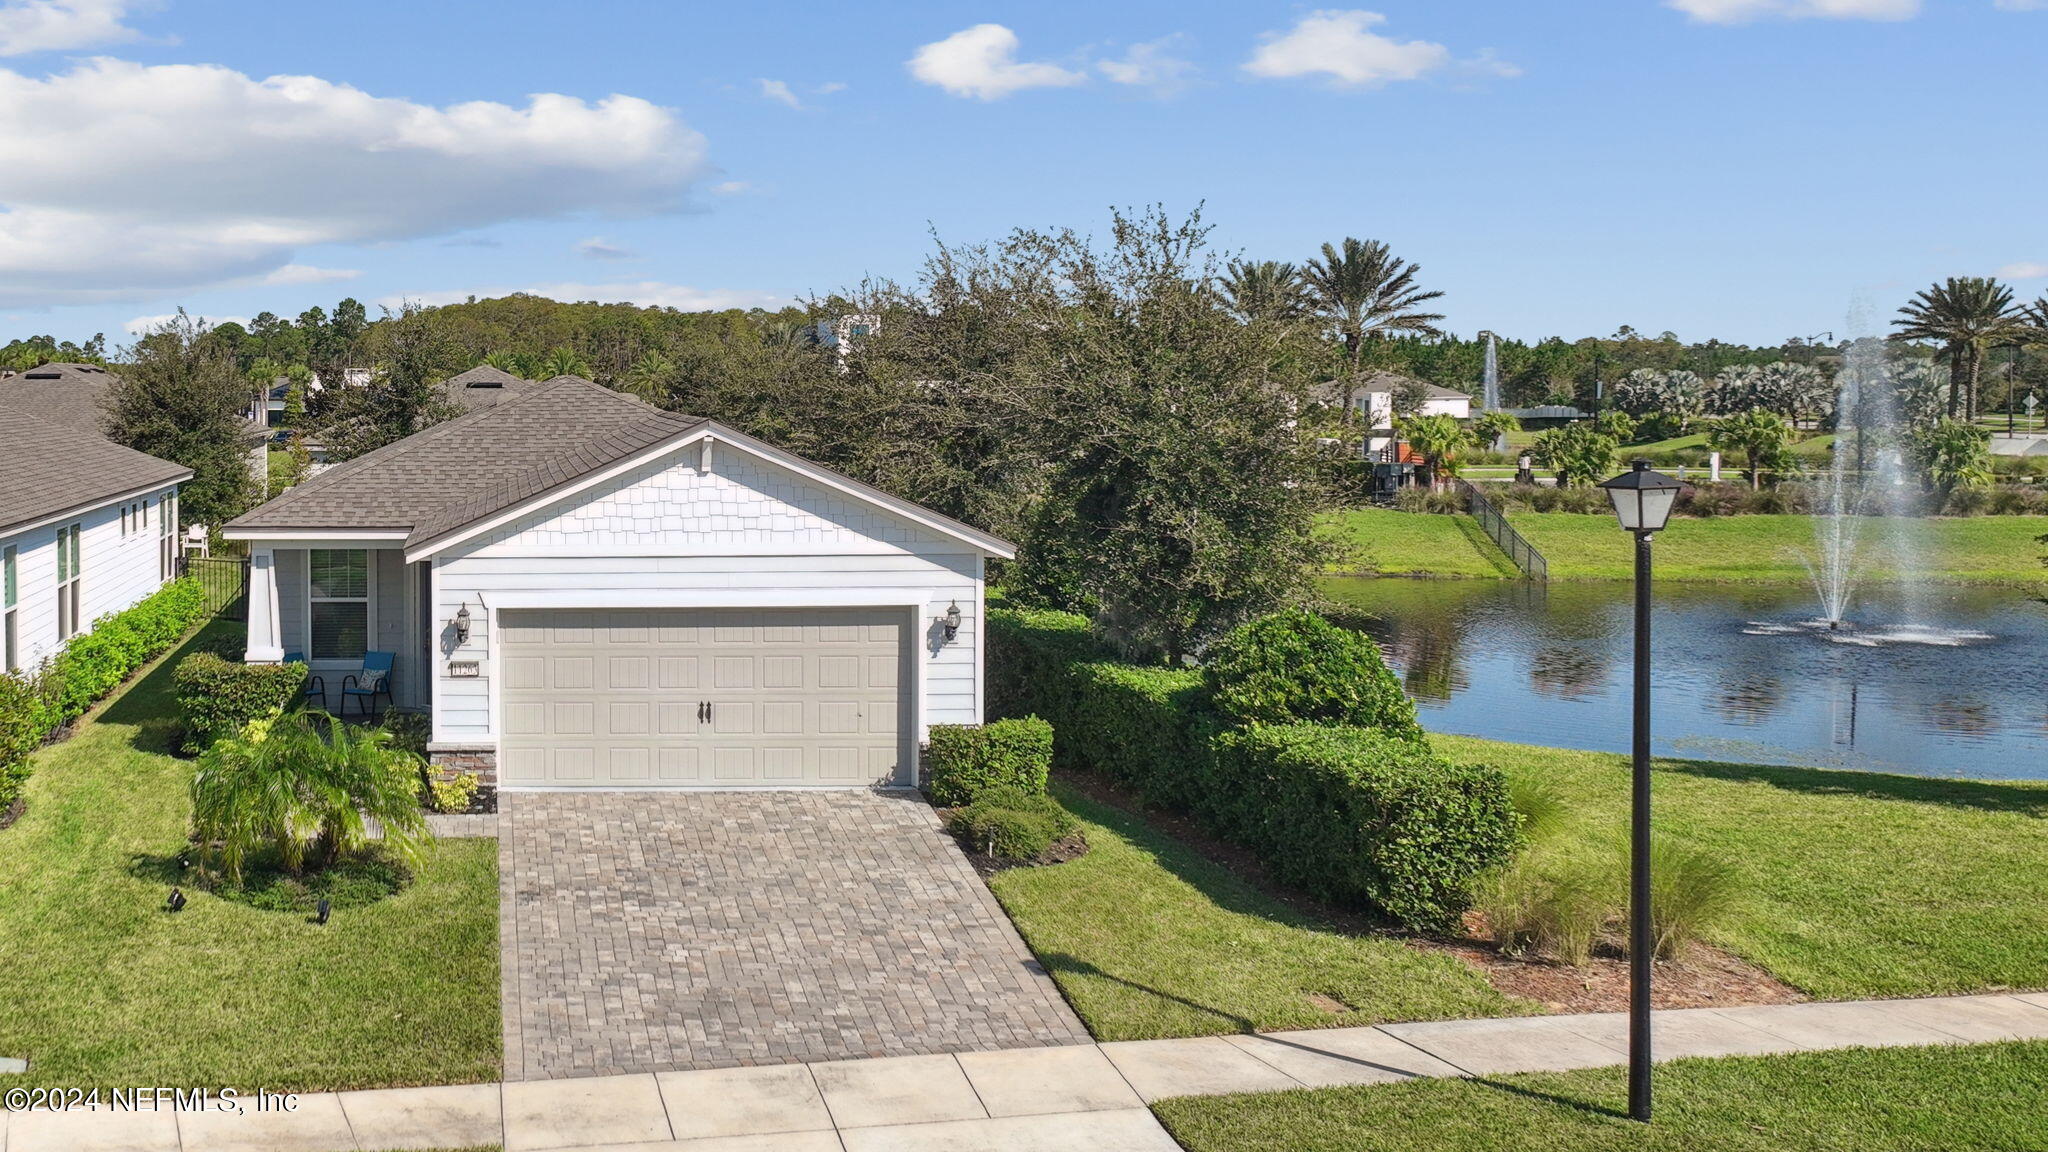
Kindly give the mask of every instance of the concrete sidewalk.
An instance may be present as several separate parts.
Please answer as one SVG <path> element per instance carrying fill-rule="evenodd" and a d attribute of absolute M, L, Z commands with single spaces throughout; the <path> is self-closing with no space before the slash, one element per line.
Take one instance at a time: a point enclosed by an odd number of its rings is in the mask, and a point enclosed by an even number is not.
<path fill-rule="evenodd" d="M 1484 1076 L 1624 1063 L 1626 1019 L 1618 1013 L 1411 1024 L 544 1081 L 307 1095 L 292 1113 L 0 1113 L 0 1152 L 368 1152 L 503 1143 L 510 1152 L 568 1149 L 619 1152 L 945 1152 L 1169 1152 L 1177 1147 L 1144 1106 L 1160 1098 L 1392 1082 L 1422 1076 Z M 1863 1046 L 1941 1045 L 2048 1037 L 2048 993 L 1665 1011 L 1654 1016 L 1657 1058 L 1745 1055 Z"/>

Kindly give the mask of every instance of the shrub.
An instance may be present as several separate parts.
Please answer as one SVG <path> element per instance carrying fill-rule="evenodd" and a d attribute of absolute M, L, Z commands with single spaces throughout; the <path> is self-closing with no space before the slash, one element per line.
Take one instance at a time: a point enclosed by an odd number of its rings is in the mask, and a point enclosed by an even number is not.
<path fill-rule="evenodd" d="M 12 806 L 29 774 L 28 759 L 54 731 L 83 713 L 149 661 L 170 647 L 204 615 L 204 594 L 195 580 L 176 580 L 124 611 L 97 620 L 92 632 L 73 638 L 55 658 L 36 670 L 0 674 L 0 813 Z"/>
<path fill-rule="evenodd" d="M 1549 871 L 1524 859 L 1508 864 L 1485 877 L 1478 886 L 1476 905 L 1485 918 L 1488 933 L 1504 954 L 1512 955 L 1541 950 L 1568 964 L 1581 967 L 1589 962 L 1602 930 L 1615 913 L 1616 904 L 1604 879 L 1586 867 L 1569 867 Z"/>
<path fill-rule="evenodd" d="M 1229 828 L 1265 859 L 1277 877 L 1321 897 L 1347 903 L 1364 902 L 1411 929 L 1430 933 L 1451 930 L 1470 903 L 1475 878 L 1506 860 L 1516 844 L 1518 825 L 1505 776 L 1495 767 L 1449 763 L 1418 742 L 1367 729 L 1298 725 L 1254 726 L 1219 738 L 1217 775 L 1224 785 L 1222 801 L 1236 811 Z"/>
<path fill-rule="evenodd" d="M 179 662 L 173 672 L 174 689 L 184 728 L 184 750 L 193 754 L 204 750 L 218 740 L 236 734 L 253 721 L 273 716 L 301 701 L 309 669 L 303 664 L 253 665 L 232 661 L 212 652 L 194 652 Z"/>
<path fill-rule="evenodd" d="M 1147 803 L 1197 809 L 1212 795 L 1210 737 L 1214 725 L 1202 704 L 1202 674 L 1194 671 L 1095 661 L 1075 665 L 1068 671 L 1075 699 L 1067 725 L 1056 729 L 1055 751 L 1059 762 L 1097 771 L 1138 792 Z"/>
<path fill-rule="evenodd" d="M 990 787 L 1012 786 L 1028 793 L 1044 793 L 1051 765 L 1054 737 L 1052 726 L 1036 716 L 996 720 L 983 726 L 933 725 L 929 740 L 930 790 L 934 803 L 948 807 L 968 804 Z"/>
<path fill-rule="evenodd" d="M 423 712 L 402 712 L 392 711 L 385 716 L 381 726 L 392 735 L 392 746 L 424 759 L 427 757 L 432 728 L 432 716 Z"/>
<path fill-rule="evenodd" d="M 375 820 L 382 828 L 384 849 L 410 861 L 429 834 L 418 801 L 419 760 L 390 746 L 388 731 L 351 727 L 322 712 L 297 712 L 249 724 L 242 734 L 219 740 L 203 754 L 190 787 L 196 835 L 204 859 L 220 861 L 232 883 L 241 883 L 245 863 L 258 853 L 271 852 L 284 870 L 298 875 L 310 849 L 320 867 L 328 866 L 368 844 L 367 820 Z"/>
<path fill-rule="evenodd" d="M 446 814 L 464 814 L 470 809 L 481 786 L 480 777 L 463 771 L 445 779 L 430 779 L 428 790 L 432 805 L 436 812 Z"/>
<path fill-rule="evenodd" d="M 1667 837 L 1653 836 L 1651 851 L 1651 924 L 1654 941 L 1653 954 L 1660 959 L 1674 959 L 1728 914 L 1739 898 L 1739 877 L 1734 867 L 1715 856 Z"/>
<path fill-rule="evenodd" d="M 1375 729 L 1406 739 L 1422 738 L 1414 706 L 1370 637 L 1335 626 L 1314 612 L 1293 608 L 1239 626 L 1213 646 L 1203 672 L 1211 703 L 1223 721 L 1235 724 L 1325 723 Z"/>
<path fill-rule="evenodd" d="M 1008 786 L 987 789 L 974 802 L 952 814 L 948 828 L 972 847 L 987 855 L 1016 860 L 1029 860 L 1043 856 L 1053 845 L 1073 832 L 1077 824 L 1071 815 L 1051 797 Z"/>
<path fill-rule="evenodd" d="M 988 677 L 986 705 L 989 716 L 1000 718 L 1036 714 L 1050 722 L 1057 733 L 1067 729 L 1074 700 L 1068 672 L 1071 665 L 1098 658 L 1104 653 L 1090 633 L 1087 618 L 1071 613 L 1045 610 L 997 609 L 987 613 Z"/>

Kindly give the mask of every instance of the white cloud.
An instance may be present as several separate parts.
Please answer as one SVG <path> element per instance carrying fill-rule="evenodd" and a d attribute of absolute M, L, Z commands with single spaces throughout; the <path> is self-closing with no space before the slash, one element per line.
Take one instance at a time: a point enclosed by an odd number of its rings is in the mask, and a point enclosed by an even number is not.
<path fill-rule="evenodd" d="M 1413 80 L 1452 61 L 1450 51 L 1442 45 L 1422 40 L 1399 42 L 1369 30 L 1387 20 L 1379 13 L 1360 10 L 1318 10 L 1307 15 L 1285 33 L 1268 32 L 1243 69 L 1254 75 L 1271 78 L 1324 76 L 1337 85 L 1347 87 L 1376 87 L 1390 82 Z"/>
<path fill-rule="evenodd" d="M 263 283 L 270 285 L 288 285 L 330 282 L 354 279 L 360 275 L 360 271 L 351 269 L 323 268 L 310 265 L 293 263 L 284 265 L 264 277 Z"/>
<path fill-rule="evenodd" d="M 0 57 L 24 55 L 37 52 L 62 51 L 133 41 L 142 36 L 122 22 L 130 10 L 155 5 L 127 0 L 12 0 L 0 3 Z"/>
<path fill-rule="evenodd" d="M 738 195 L 752 190 L 752 185 L 746 181 L 730 180 L 711 185 L 710 191 L 716 195 L 725 196 Z"/>
<path fill-rule="evenodd" d="M 918 49 L 907 65 L 913 77 L 955 96 L 994 100 L 1030 88 L 1071 86 L 1083 83 L 1086 76 L 1048 62 L 1017 61 L 1019 41 L 1015 33 L 999 23 L 978 24 Z"/>
<path fill-rule="evenodd" d="M 1994 0 L 1994 7 L 2003 11 L 2019 12 L 2028 11 L 2048 11 L 2048 0 Z"/>
<path fill-rule="evenodd" d="M 123 323 L 123 328 L 130 336 L 137 336 L 146 331 L 157 328 L 178 318 L 176 313 L 161 314 L 135 317 Z M 192 319 L 198 323 L 213 327 L 232 322 L 246 327 L 250 322 L 249 317 L 233 316 L 210 317 L 194 315 Z"/>
<path fill-rule="evenodd" d="M 814 89 L 816 95 L 829 95 L 844 91 L 849 87 L 846 83 L 834 81 L 821 84 Z"/>
<path fill-rule="evenodd" d="M 632 251 L 609 243 L 601 237 L 590 237 L 579 242 L 575 247 L 577 252 L 586 258 L 602 260 L 628 260 L 639 259 L 638 254 Z"/>
<path fill-rule="evenodd" d="M 1763 19 L 1815 19 L 1897 21 L 1914 18 L 1921 10 L 1921 0 L 1666 0 L 1667 6 L 1684 13 L 1701 23 L 1738 24 Z"/>
<path fill-rule="evenodd" d="M 598 283 L 566 282 L 532 285 L 520 288 L 497 288 L 406 293 L 386 296 L 375 303 L 395 311 L 405 302 L 434 306 L 457 303 L 470 299 L 498 297 L 518 292 L 569 302 L 588 301 L 674 308 L 683 312 L 757 307 L 773 309 L 788 303 L 788 298 L 765 292 L 722 289 L 706 289 L 647 280 Z"/>
<path fill-rule="evenodd" d="M 706 168 L 704 139 L 670 109 L 620 94 L 594 102 L 557 94 L 534 94 L 523 107 L 481 101 L 438 107 L 385 97 L 314 77 L 280 76 L 259 80 L 219 66 L 148 66 L 101 58 L 42 79 L 0 70 L 0 307 L 130 298 L 189 286 L 278 273 L 303 246 L 379 242 L 452 234 L 511 221 L 602 214 L 635 215 L 677 210 Z"/>
<path fill-rule="evenodd" d="M 788 83 L 780 79 L 757 79 L 760 94 L 765 98 L 783 104 L 792 109 L 801 109 L 803 105 Z"/>
<path fill-rule="evenodd" d="M 1172 54 L 1186 42 L 1186 36 L 1176 34 L 1153 41 L 1131 45 L 1122 58 L 1097 61 L 1096 68 L 1111 81 L 1118 84 L 1147 88 L 1160 95 L 1170 95 L 1185 89 L 1198 70 L 1194 63 Z"/>
<path fill-rule="evenodd" d="M 2048 262 L 2024 261 L 2009 264 L 1997 269 L 1997 278 L 2011 280 L 2026 280 L 2048 278 Z"/>

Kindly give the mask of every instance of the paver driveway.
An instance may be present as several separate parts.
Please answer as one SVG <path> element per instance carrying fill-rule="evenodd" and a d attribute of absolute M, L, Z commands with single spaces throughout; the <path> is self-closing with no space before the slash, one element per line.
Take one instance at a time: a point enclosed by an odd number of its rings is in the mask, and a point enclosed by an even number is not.
<path fill-rule="evenodd" d="M 1089 1037 L 927 804 L 913 796 L 836 792 L 538 792 L 501 795 L 500 847 L 506 1077 L 515 1080 L 1084 1043 Z"/>

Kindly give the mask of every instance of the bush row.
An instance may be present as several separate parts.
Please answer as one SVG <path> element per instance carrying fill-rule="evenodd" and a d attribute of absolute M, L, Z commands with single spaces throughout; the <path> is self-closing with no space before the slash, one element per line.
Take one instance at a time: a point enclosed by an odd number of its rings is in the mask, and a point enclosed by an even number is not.
<path fill-rule="evenodd" d="M 1419 741 L 1412 708 L 1375 652 L 1368 663 L 1346 644 L 1371 644 L 1303 612 L 1243 628 L 1216 652 L 1210 673 L 1107 662 L 1087 641 L 1086 620 L 1065 614 L 998 609 L 988 620 L 991 715 L 1037 714 L 1052 723 L 1056 765 L 1100 773 L 1137 792 L 1147 803 L 1189 812 L 1215 832 L 1253 849 L 1282 879 L 1334 900 L 1372 907 L 1417 931 L 1451 928 L 1469 903 L 1473 878 L 1510 855 L 1517 826 L 1502 773 L 1489 766 L 1455 766 L 1435 756 Z M 1333 670 L 1341 668 L 1384 683 L 1339 691 Z M 1296 663 L 1298 692 L 1281 686 L 1275 661 Z"/>
<path fill-rule="evenodd" d="M 185 752 L 200 753 L 219 739 L 239 733 L 248 723 L 275 713 L 302 699 L 309 669 L 303 664 L 251 665 L 233 661 L 213 652 L 195 652 L 180 661 L 173 673 L 174 688 L 183 726 Z"/>
<path fill-rule="evenodd" d="M 54 658 L 35 670 L 0 674 L 0 812 L 12 805 L 28 775 L 28 758 L 52 733 L 79 716 L 144 665 L 169 648 L 205 615 L 205 595 L 197 580 L 177 579 L 124 611 L 96 620 L 91 631 L 73 638 Z"/>
<path fill-rule="evenodd" d="M 992 788 L 1014 788 L 1029 794 L 1044 794 L 1051 763 L 1053 735 L 1051 724 L 1034 716 L 993 721 L 981 726 L 933 725 L 929 739 L 930 794 L 934 803 L 945 808 L 965 805 Z"/>

